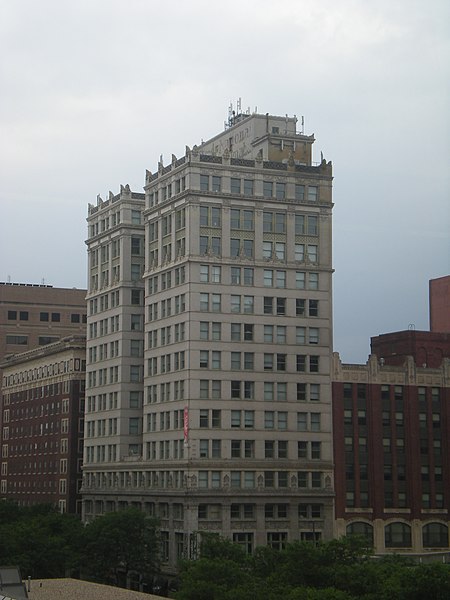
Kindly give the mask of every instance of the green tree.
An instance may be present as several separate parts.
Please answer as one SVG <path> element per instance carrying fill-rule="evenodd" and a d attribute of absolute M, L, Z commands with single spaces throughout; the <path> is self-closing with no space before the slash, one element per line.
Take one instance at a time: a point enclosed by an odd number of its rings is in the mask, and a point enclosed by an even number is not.
<path fill-rule="evenodd" d="M 427 565 L 403 566 L 401 568 L 391 572 L 389 577 L 383 579 L 383 583 L 382 590 L 379 596 L 379 600 L 447 600 L 450 596 L 450 565 L 435 562 Z"/>
<path fill-rule="evenodd" d="M 22 507 L 4 506 L 0 506 L 0 563 L 19 564 L 23 576 L 41 577 L 63 577 L 74 570 L 78 569 L 80 557 L 81 539 L 83 528 L 78 518 L 72 515 L 60 514 L 50 505 L 45 505 L 37 507 Z"/>
<path fill-rule="evenodd" d="M 109 513 L 97 518 L 86 526 L 83 538 L 84 545 L 83 556 L 83 576 L 94 581 L 116 585 L 126 586 L 127 577 L 135 574 L 145 581 L 150 581 L 159 570 L 159 539 L 157 531 L 157 521 L 147 516 L 138 509 L 131 508 L 122 511 Z"/>

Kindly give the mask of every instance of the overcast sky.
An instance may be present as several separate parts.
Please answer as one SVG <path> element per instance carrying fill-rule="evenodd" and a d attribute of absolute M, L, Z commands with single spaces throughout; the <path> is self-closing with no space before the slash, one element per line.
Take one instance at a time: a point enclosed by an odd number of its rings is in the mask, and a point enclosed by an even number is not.
<path fill-rule="evenodd" d="M 450 147 L 449 143 L 450 5 L 449 0 L 248 0 L 220 2 L 213 0 L 0 0 L 0 281 L 45 283 L 60 287 L 86 287 L 86 205 L 127 183 L 136 191 L 143 191 L 145 169 L 156 170 L 159 156 L 183 155 L 186 143 L 189 147 L 222 131 L 230 102 L 242 97 L 242 108 L 305 118 L 305 133 L 316 135 L 314 160 L 320 160 L 321 150 L 334 167 L 334 346 L 345 362 L 366 362 L 370 336 L 409 328 L 428 329 L 428 279 L 450 274 Z"/>

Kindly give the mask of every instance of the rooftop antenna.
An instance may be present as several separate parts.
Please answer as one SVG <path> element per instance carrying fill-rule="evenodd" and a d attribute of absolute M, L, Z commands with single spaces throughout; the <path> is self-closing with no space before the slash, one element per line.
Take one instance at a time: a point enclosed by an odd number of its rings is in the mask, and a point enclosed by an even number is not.
<path fill-rule="evenodd" d="M 7 277 L 7 282 L 10 283 L 11 283 L 11 277 L 9 274 Z"/>
<path fill-rule="evenodd" d="M 45 278 L 42 278 L 41 282 L 43 286 L 44 284 L 45 286 Z"/>
<path fill-rule="evenodd" d="M 228 109 L 228 121 L 224 123 L 225 127 L 225 130 L 229 128 L 233 125 L 233 115 L 234 117 L 233 104 L 231 100 Z"/>

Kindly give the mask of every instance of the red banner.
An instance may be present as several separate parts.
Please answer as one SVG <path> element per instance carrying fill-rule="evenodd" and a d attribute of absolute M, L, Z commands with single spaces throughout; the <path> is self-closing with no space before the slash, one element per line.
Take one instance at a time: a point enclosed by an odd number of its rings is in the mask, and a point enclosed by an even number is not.
<path fill-rule="evenodd" d="M 189 426 L 189 418 L 188 407 L 185 407 L 184 410 L 184 441 L 186 444 L 188 440 Z"/>

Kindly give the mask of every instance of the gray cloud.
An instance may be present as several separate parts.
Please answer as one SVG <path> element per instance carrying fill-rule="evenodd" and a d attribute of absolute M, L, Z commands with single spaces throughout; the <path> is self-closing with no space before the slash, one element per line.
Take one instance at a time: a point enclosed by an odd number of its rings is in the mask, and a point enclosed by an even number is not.
<path fill-rule="evenodd" d="M 410 322 L 423 329 L 428 327 L 427 279 L 449 273 L 449 99 L 450 11 L 447 1 L 399 0 L 370 3 L 359 0 L 281 1 L 211 2 L 192 0 L 167 3 L 149 0 L 8 1 L 0 5 L 0 162 L 2 219 L 0 227 L 1 279 L 36 282 L 42 279 L 57 286 L 86 286 L 85 221 L 87 203 L 127 182 L 137 191 L 143 187 L 145 167 L 154 169 L 159 155 L 182 154 L 185 144 L 192 145 L 221 131 L 230 99 L 242 98 L 244 107 L 272 113 L 305 115 L 306 131 L 316 133 L 316 158 L 321 150 L 334 164 L 335 346 L 346 360 L 366 360 L 370 335 L 407 327 Z"/>

